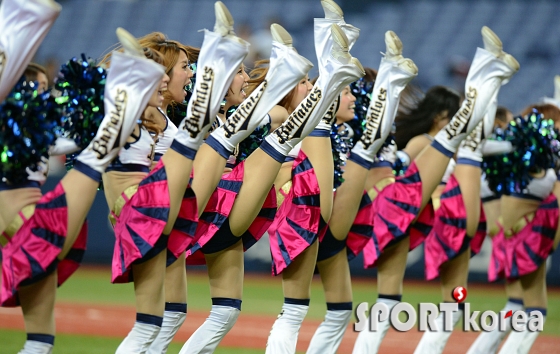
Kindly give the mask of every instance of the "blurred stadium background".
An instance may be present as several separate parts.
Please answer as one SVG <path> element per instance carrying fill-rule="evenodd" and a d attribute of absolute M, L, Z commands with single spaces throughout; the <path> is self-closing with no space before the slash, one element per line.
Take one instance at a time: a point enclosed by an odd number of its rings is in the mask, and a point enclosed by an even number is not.
<path fill-rule="evenodd" d="M 425 90 L 433 85 L 446 85 L 461 91 L 476 46 L 482 46 L 480 30 L 484 24 L 492 28 L 503 41 L 505 50 L 514 55 L 521 64 L 521 71 L 500 92 L 499 103 L 516 113 L 529 104 L 554 94 L 553 76 L 560 73 L 560 22 L 556 19 L 560 11 L 560 0 L 528 0 L 524 1 L 492 0 L 481 1 L 411 0 L 394 1 L 370 0 L 337 0 L 345 13 L 346 21 L 360 28 L 361 35 L 351 52 L 366 66 L 377 68 L 384 45 L 383 36 L 386 30 L 394 30 L 403 41 L 405 56 L 413 59 L 419 67 L 419 74 L 414 83 Z M 61 63 L 82 53 L 93 58 L 99 58 L 116 42 L 115 29 L 120 26 L 125 28 L 136 36 L 141 36 L 153 31 L 161 31 L 171 38 L 193 46 L 200 46 L 204 35 L 197 30 L 213 27 L 214 19 L 213 0 L 59 0 L 63 7 L 63 11 L 38 52 L 35 61 L 48 67 L 54 76 Z M 313 18 L 324 16 L 318 0 L 223 0 L 234 16 L 237 34 L 252 42 L 253 51 L 246 64 L 250 67 L 253 59 L 268 56 L 270 36 L 268 29 L 270 23 L 279 22 L 293 35 L 295 46 L 301 54 L 316 62 L 313 44 Z M 108 210 L 103 196 L 100 192 L 88 217 L 90 234 L 85 260 L 89 264 L 109 264 L 112 256 L 114 236 L 107 220 Z M 247 253 L 247 271 L 270 272 L 270 255 L 266 236 Z M 489 253 L 488 244 L 484 251 L 471 261 L 471 280 L 485 282 Z M 409 255 L 408 278 L 423 278 L 423 251 L 419 249 Z M 548 284 L 560 285 L 560 252 L 556 253 L 549 261 Z M 351 262 L 353 275 L 375 276 L 375 272 L 362 270 L 361 258 Z M 59 178 L 55 175 L 49 181 L 46 190 L 52 189 Z M 317 74 L 314 68 L 310 76 Z"/>

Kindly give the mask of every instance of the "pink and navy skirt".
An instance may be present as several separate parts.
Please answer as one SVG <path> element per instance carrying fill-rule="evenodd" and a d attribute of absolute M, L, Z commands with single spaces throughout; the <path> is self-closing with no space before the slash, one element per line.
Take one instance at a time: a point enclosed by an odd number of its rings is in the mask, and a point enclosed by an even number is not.
<path fill-rule="evenodd" d="M 428 204 L 424 209 L 420 210 L 422 199 L 422 183 L 418 169 L 414 161 L 402 177 L 396 178 L 395 182 L 387 186 L 380 192 L 373 202 L 374 218 L 372 239 L 364 249 L 364 268 L 375 267 L 377 260 L 385 248 L 410 236 L 410 251 L 422 243 L 431 231 L 434 218 L 434 211 L 432 205 Z"/>
<path fill-rule="evenodd" d="M 373 204 L 366 190 L 364 191 L 360 203 L 359 209 L 343 246 L 346 246 L 348 259 L 349 261 L 353 259 L 358 255 L 359 255 L 369 242 L 371 242 L 373 235 Z M 319 255 L 324 247 L 325 241 L 328 235 L 329 231 L 327 233 L 323 239 L 319 246 Z M 335 254 L 334 252 L 331 256 Z"/>
<path fill-rule="evenodd" d="M 60 182 L 54 190 L 44 195 L 35 206 L 34 213 L 28 219 L 20 212 L 23 224 L 13 235 L 2 235 L 9 241 L 1 247 L 2 253 L 2 281 L 1 306 L 15 306 L 19 305 L 18 292 L 19 287 L 32 284 L 42 279 L 56 270 L 58 274 L 58 286 L 62 285 L 78 268 L 85 252 L 87 239 L 87 227 L 84 222 L 76 241 L 64 259 L 59 261 L 57 257 L 61 252 L 67 233 L 68 210 L 65 192 Z"/>
<path fill-rule="evenodd" d="M 559 211 L 558 202 L 554 194 L 550 194 L 539 206 L 535 212 L 534 217 L 530 222 L 517 233 L 505 238 L 504 244 L 505 248 L 505 272 L 507 279 L 515 279 L 533 272 L 542 264 L 553 251 L 554 238 L 558 227 L 558 223 Z"/>
<path fill-rule="evenodd" d="M 193 243 L 198 223 L 198 209 L 196 197 L 189 183 L 183 197 L 178 215 L 168 239 L 167 266 L 173 264 Z"/>
<path fill-rule="evenodd" d="M 169 237 L 162 234 L 169 217 L 170 201 L 167 176 L 162 159 L 154 168 L 141 182 L 136 193 L 129 198 L 123 193 L 122 197 L 126 201 L 118 216 L 115 216 L 116 221 L 114 228 L 116 240 L 112 263 L 112 283 L 124 283 L 133 281 L 132 264 L 137 264 L 148 260 L 167 248 Z"/>
<path fill-rule="evenodd" d="M 440 266 L 446 262 L 455 258 L 463 252 L 470 248 L 472 256 L 479 253 L 486 234 L 486 221 L 481 202 L 480 205 L 480 219 L 475 236 L 469 237 L 466 232 L 466 225 L 467 221 L 464 203 L 459 185 L 454 175 L 451 175 L 445 189 L 440 198 L 440 207 L 435 213 L 435 218 L 432 231 L 425 240 L 425 262 L 426 280 L 432 280 L 439 276 Z"/>
<path fill-rule="evenodd" d="M 294 161 L 292 169 L 292 186 L 279 209 L 273 222 L 268 230 L 272 257 L 272 274 L 278 275 L 291 264 L 294 259 L 317 240 L 321 241 L 328 226 L 321 216 L 320 203 L 320 190 L 314 168 L 305 154 L 302 150 Z"/>
<path fill-rule="evenodd" d="M 489 264 L 488 273 L 488 281 L 493 282 L 505 278 L 506 259 L 505 240 L 504 229 L 500 226 L 499 232 L 492 238 L 492 251 Z"/>
<path fill-rule="evenodd" d="M 215 253 L 230 247 L 241 239 L 245 250 L 253 246 L 264 234 L 273 221 L 276 214 L 276 194 L 272 186 L 259 213 L 246 232 L 240 237 L 234 236 L 229 227 L 229 216 L 242 185 L 244 174 L 244 162 L 240 162 L 230 173 L 223 175 L 217 187 L 206 206 L 199 220 L 195 235 L 186 255 L 188 264 L 205 264 L 204 254 Z"/>

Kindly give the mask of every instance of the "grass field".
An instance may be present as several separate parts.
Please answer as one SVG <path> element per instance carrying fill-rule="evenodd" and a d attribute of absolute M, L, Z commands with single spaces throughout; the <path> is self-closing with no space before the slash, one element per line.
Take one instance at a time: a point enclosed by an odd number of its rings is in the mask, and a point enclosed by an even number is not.
<path fill-rule="evenodd" d="M 59 291 L 57 302 L 68 303 L 134 306 L 133 284 L 110 285 L 110 270 L 105 268 L 82 267 Z M 283 298 L 281 288 L 281 279 L 262 275 L 247 275 L 245 279 L 242 313 L 266 316 L 274 319 L 281 309 Z M 113 338 L 64 334 L 58 333 L 54 354 L 77 353 L 92 354 L 113 352 L 123 338 L 113 337 Z M 471 311 L 478 310 L 482 311 L 489 310 L 499 311 L 505 303 L 503 287 L 496 285 L 474 285 L 469 288 L 467 301 L 471 303 Z M 208 312 L 211 305 L 208 281 L 204 272 L 190 272 L 188 276 L 188 312 Z M 415 306 L 419 302 L 439 302 L 441 298 L 438 282 L 405 282 L 403 300 Z M 549 335 L 560 336 L 560 289 L 550 289 L 548 312 L 544 333 Z M 23 331 L 8 329 L 0 329 L 0 353 L 16 353 L 26 338 Z M 376 296 L 375 279 L 355 279 L 353 284 L 354 296 L 354 305 L 360 302 L 373 302 Z M 325 312 L 325 300 L 318 277 L 313 283 L 311 303 L 307 319 L 321 320 Z M 241 348 L 221 348 L 217 353 L 261 353 L 264 351 Z M 173 343 L 167 353 L 178 353 L 182 343 Z M 0 328 L 10 328 L 1 324 Z"/>

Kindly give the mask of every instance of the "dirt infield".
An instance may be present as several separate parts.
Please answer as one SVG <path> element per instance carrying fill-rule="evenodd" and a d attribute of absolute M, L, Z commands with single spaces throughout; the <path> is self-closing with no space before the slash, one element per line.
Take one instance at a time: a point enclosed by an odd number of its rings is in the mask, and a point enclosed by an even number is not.
<path fill-rule="evenodd" d="M 80 304 L 62 303 L 57 305 L 55 314 L 58 333 L 116 337 L 124 338 L 133 325 L 135 314 L 135 307 L 121 306 L 84 305 Z M 269 332 L 275 318 L 270 316 L 249 315 L 241 313 L 236 324 L 222 342 L 223 346 L 264 349 Z M 412 353 L 421 336 L 420 332 L 411 332 L 401 333 L 390 330 L 380 349 L 380 353 L 401 354 Z M 465 353 L 470 344 L 474 341 L 478 333 L 465 333 L 456 331 L 452 334 L 444 353 L 449 354 Z M 184 342 L 203 322 L 209 313 L 200 312 L 189 312 L 185 323 L 175 337 L 175 342 Z M 24 329 L 23 319 L 20 308 L 0 308 L 0 328 L 11 329 Z M 554 353 L 560 346 L 560 338 L 540 335 L 533 347 L 532 353 Z M 305 320 L 299 335 L 297 350 L 305 351 L 308 346 L 313 334 L 320 322 L 316 320 Z M 350 353 L 357 335 L 349 326 L 339 351 L 341 353 Z"/>

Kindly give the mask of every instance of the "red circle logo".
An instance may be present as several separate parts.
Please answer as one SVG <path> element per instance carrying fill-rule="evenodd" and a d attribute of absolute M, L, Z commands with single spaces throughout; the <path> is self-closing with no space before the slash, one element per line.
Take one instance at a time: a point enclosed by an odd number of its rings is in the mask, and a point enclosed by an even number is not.
<path fill-rule="evenodd" d="M 455 301 L 459 303 L 460 303 L 464 302 L 467 296 L 467 292 L 466 288 L 459 286 L 458 285 L 452 292 L 452 296 Z"/>

